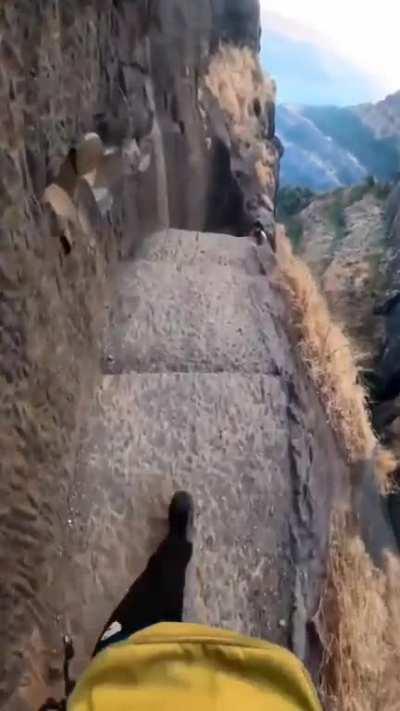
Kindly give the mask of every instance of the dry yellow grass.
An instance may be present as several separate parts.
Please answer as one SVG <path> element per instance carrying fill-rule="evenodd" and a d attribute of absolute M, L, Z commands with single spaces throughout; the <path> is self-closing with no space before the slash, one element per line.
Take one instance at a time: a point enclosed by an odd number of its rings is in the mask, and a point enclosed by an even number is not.
<path fill-rule="evenodd" d="M 355 346 L 339 324 L 334 321 L 326 301 L 315 281 L 307 265 L 299 258 L 294 255 L 289 241 L 282 226 L 277 227 L 278 260 L 280 275 L 279 282 L 290 302 L 300 353 L 324 405 L 327 417 L 351 463 L 373 458 L 377 481 L 382 492 L 387 492 L 392 486 L 392 474 L 398 464 L 393 454 L 379 443 L 371 425 L 366 393 L 360 382 L 358 363 L 361 358 Z"/>
<path fill-rule="evenodd" d="M 274 180 L 272 170 L 260 160 L 257 160 L 255 164 L 256 174 L 257 172 L 258 179 L 262 187 L 265 188 Z"/>
<path fill-rule="evenodd" d="M 321 691 L 328 711 L 397 711 L 400 707 L 400 560 L 387 553 L 384 570 L 376 568 L 357 533 L 353 517 L 349 514 L 337 516 L 334 520 L 326 587 L 317 621 L 325 651 L 325 656 L 321 676 Z M 384 491 L 391 487 L 391 475 L 396 467 L 396 461 L 392 453 L 380 445 L 371 427 L 366 395 L 360 383 L 357 364 L 359 356 L 354 346 L 338 324 L 333 321 L 326 302 L 306 265 L 294 255 L 283 228 L 279 227 L 277 233 L 279 281 L 290 303 L 300 354 L 317 389 L 329 420 L 351 463 L 372 459 L 379 487 Z"/>
<path fill-rule="evenodd" d="M 262 188 L 268 187 L 270 180 L 274 180 L 271 170 L 277 158 L 268 151 L 264 136 L 266 115 L 265 106 L 267 102 L 275 102 L 276 89 L 274 81 L 262 70 L 257 55 L 248 48 L 240 48 L 229 45 L 221 45 L 217 53 L 212 57 L 205 81 L 207 87 L 216 99 L 227 117 L 230 133 L 243 152 L 250 151 L 254 156 L 256 174 Z"/>
<path fill-rule="evenodd" d="M 326 588 L 317 622 L 326 652 L 322 670 L 322 694 L 328 711 L 397 711 L 400 706 L 400 560 L 386 553 L 385 568 L 381 570 L 375 567 L 360 538 L 355 532 L 355 524 L 350 514 L 343 514 L 334 521 Z M 358 356 L 355 348 L 338 324 L 333 321 L 326 302 L 306 265 L 294 255 L 283 228 L 279 227 L 277 233 L 279 280 L 291 305 L 300 354 L 319 393 L 328 418 L 351 463 L 372 458 L 379 487 L 384 491 L 390 488 L 392 474 L 396 466 L 396 461 L 392 453 L 379 444 L 371 427 L 365 392 L 360 384 L 357 364 Z"/>
<path fill-rule="evenodd" d="M 321 293 L 307 265 L 299 258 L 294 256 L 289 242 L 282 227 L 278 227 L 278 262 L 281 275 L 280 282 L 290 302 L 301 355 L 316 386 L 325 407 L 327 417 L 343 445 L 350 462 L 372 458 L 377 441 L 370 423 L 365 391 L 359 383 L 359 376 L 357 364 L 358 355 L 354 346 L 338 324 L 333 321 L 325 299 Z"/>
<path fill-rule="evenodd" d="M 393 452 L 382 445 L 378 445 L 375 451 L 374 458 L 374 464 L 376 476 L 382 492 L 384 494 L 394 490 L 397 485 L 394 476 L 396 470 L 399 464 Z"/>
<path fill-rule="evenodd" d="M 257 101 L 261 111 L 268 100 L 275 100 L 276 91 L 274 82 L 262 71 L 257 55 L 248 48 L 240 48 L 229 45 L 221 45 L 218 51 L 211 60 L 206 80 L 206 85 L 218 101 L 221 107 L 236 126 L 242 126 L 250 122 L 258 123 L 258 118 L 255 113 L 255 105 Z"/>
<path fill-rule="evenodd" d="M 400 705 L 400 560 L 387 553 L 384 569 L 380 570 L 374 566 L 359 537 L 348 533 L 348 526 L 341 516 L 336 525 L 332 539 L 327 586 L 321 612 L 318 620 L 326 651 L 322 672 L 322 692 L 327 708 L 331 711 L 397 711 Z"/>

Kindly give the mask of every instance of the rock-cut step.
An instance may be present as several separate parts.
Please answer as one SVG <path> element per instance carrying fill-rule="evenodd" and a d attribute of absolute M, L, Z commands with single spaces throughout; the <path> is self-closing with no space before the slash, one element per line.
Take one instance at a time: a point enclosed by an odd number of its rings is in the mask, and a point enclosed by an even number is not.
<path fill-rule="evenodd" d="M 277 299 L 272 297 L 268 281 L 262 276 L 251 276 L 235 268 L 212 261 L 203 265 L 188 263 L 182 265 L 169 262 L 140 260 L 122 265 L 116 279 L 118 292 L 111 312 L 105 351 L 104 370 L 110 373 L 133 372 L 185 372 L 189 371 L 212 372 L 279 373 L 288 361 L 279 333 L 281 317 L 271 310 L 271 303 L 277 305 Z"/>
<path fill-rule="evenodd" d="M 74 507 L 77 536 L 71 550 L 70 594 L 80 598 L 69 602 L 67 609 L 79 610 L 71 624 L 71 633 L 78 639 L 86 629 L 88 653 L 102 623 L 126 588 L 144 567 L 147 557 L 164 535 L 167 504 L 174 489 L 186 488 L 192 493 L 196 503 L 194 577 L 193 591 L 189 584 L 187 602 L 190 618 L 283 642 L 286 632 L 277 624 L 281 618 L 288 619 L 291 601 L 292 567 L 288 559 L 291 498 L 290 480 L 282 474 L 288 470 L 287 400 L 279 378 L 266 375 L 188 373 L 105 375 L 85 427 L 72 502 Z"/>
<path fill-rule="evenodd" d="M 257 254 L 257 247 L 247 238 L 238 238 L 223 234 L 193 232 L 175 229 L 167 229 L 153 234 L 145 239 L 139 247 L 135 256 L 148 261 L 163 262 L 174 262 L 178 267 L 186 265 L 195 265 L 200 269 L 206 265 L 228 266 L 254 276 L 261 274 L 260 263 Z"/>

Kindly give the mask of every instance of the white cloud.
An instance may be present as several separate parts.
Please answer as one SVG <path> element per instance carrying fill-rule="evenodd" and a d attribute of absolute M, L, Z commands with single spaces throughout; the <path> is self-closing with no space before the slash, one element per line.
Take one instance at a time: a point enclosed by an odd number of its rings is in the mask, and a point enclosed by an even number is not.
<path fill-rule="evenodd" d="M 378 2 L 362 0 L 261 0 L 264 38 L 268 44 L 268 27 L 296 39 L 308 41 L 334 52 L 362 70 L 381 86 L 383 92 L 392 92 L 400 89 L 400 3 L 396 0 L 382 0 Z"/>

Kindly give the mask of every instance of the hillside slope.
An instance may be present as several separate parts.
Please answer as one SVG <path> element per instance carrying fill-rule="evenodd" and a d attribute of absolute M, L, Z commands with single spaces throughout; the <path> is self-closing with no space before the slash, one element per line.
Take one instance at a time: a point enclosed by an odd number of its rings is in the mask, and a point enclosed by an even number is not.
<path fill-rule="evenodd" d="M 309 265 L 327 299 L 332 312 L 352 339 L 359 354 L 358 362 L 370 387 L 371 408 L 375 425 L 383 442 L 388 445 L 400 456 L 399 425 L 400 410 L 399 405 L 400 388 L 399 361 L 400 354 L 399 333 L 400 275 L 399 268 L 399 242 L 400 232 L 399 185 L 392 189 L 369 181 L 361 185 L 317 196 L 305 190 L 282 189 L 278 212 L 287 225 L 288 232 L 297 251 Z"/>
<path fill-rule="evenodd" d="M 321 192 L 359 183 L 369 175 L 381 181 L 392 180 L 400 168 L 400 117 L 399 94 L 395 94 L 374 105 L 363 105 L 358 107 L 340 108 L 332 106 L 290 106 L 282 105 L 277 107 L 277 130 L 285 149 L 285 154 L 282 163 L 281 182 L 285 185 L 300 185 Z"/>
<path fill-rule="evenodd" d="M 371 366 L 380 351 L 383 336 L 374 309 L 384 287 L 384 267 L 386 262 L 385 245 L 385 195 L 365 185 L 338 191 L 311 199 L 308 206 L 297 214 L 289 225 L 289 231 L 294 230 L 297 250 L 310 266 L 328 300 L 331 310 L 356 341 L 363 355 L 364 366 Z"/>

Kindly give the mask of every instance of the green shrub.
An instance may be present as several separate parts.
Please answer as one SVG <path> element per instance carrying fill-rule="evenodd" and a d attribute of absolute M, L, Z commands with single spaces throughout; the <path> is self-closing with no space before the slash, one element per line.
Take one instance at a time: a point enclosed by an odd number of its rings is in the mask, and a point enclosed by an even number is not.
<path fill-rule="evenodd" d="M 302 241 L 304 232 L 303 225 L 300 218 L 293 216 L 286 221 L 286 230 L 289 238 L 295 251 L 297 251 Z"/>
<path fill-rule="evenodd" d="M 386 200 L 388 197 L 391 191 L 391 187 L 390 183 L 375 183 L 373 190 L 373 193 L 377 199 L 382 200 Z"/>
<path fill-rule="evenodd" d="M 372 176 L 368 176 L 363 184 L 357 185 L 350 189 L 345 201 L 346 207 L 360 201 L 368 193 L 373 194 L 377 199 L 382 200 L 386 199 L 390 193 L 391 189 L 390 183 L 377 182 Z"/>
<path fill-rule="evenodd" d="M 342 201 L 342 195 L 337 195 L 333 201 L 328 205 L 327 210 L 327 218 L 330 224 L 334 231 L 336 240 L 341 240 L 345 237 L 347 225 L 346 224 L 346 217 Z"/>
<path fill-rule="evenodd" d="M 351 188 L 346 199 L 346 206 L 351 206 L 357 202 L 361 201 L 370 188 L 367 183 L 362 183 Z"/>
<path fill-rule="evenodd" d="M 278 219 L 285 222 L 289 218 L 297 214 L 307 207 L 315 197 L 314 193 L 309 188 L 295 187 L 284 187 L 279 190 L 277 207 L 278 213 Z"/>

